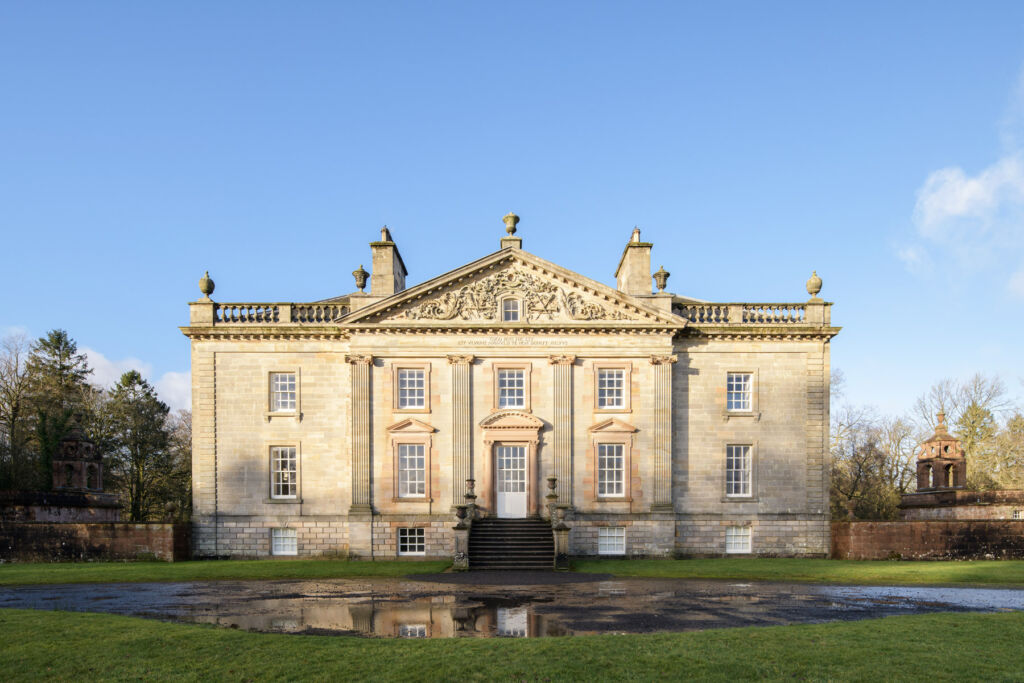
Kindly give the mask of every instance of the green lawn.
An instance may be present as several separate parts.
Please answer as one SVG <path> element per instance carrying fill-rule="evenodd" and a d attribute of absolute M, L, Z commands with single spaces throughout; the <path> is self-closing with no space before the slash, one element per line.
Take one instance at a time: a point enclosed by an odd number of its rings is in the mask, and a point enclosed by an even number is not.
<path fill-rule="evenodd" d="M 771 581 L 789 581 L 849 584 L 965 584 L 1024 585 L 1024 560 L 984 561 L 870 561 L 777 558 L 714 558 L 710 559 L 661 560 L 616 560 L 582 559 L 573 561 L 573 569 L 580 572 L 609 573 L 624 577 L 645 577 Z"/>
<path fill-rule="evenodd" d="M 653 560 L 616 560 L 580 559 L 573 562 L 574 571 L 613 574 L 624 577 L 645 577 L 779 581 L 857 584 L 959 584 L 1024 586 L 1024 561 L 938 561 L 920 562 L 898 561 L 852 561 L 813 559 L 788 559 L 727 558 L 721 559 Z M 373 576 L 385 577 L 440 572 L 449 566 L 448 562 L 355 561 L 298 559 L 294 560 L 212 560 L 171 563 L 149 562 L 17 563 L 0 565 L 0 585 L 59 583 L 222 580 L 318 579 Z"/>
<path fill-rule="evenodd" d="M 676 634 L 587 636 L 522 640 L 503 639 L 387 640 L 344 637 L 262 634 L 101 614 L 0 610 L 0 668 L 4 680 L 96 680 L 100 679 L 327 680 L 679 680 L 689 678 L 707 680 L 796 679 L 827 680 L 1020 680 L 1024 665 L 1024 651 L 1020 643 L 1024 622 L 1023 613 L 922 615 L 845 623 L 717 630 Z"/>
<path fill-rule="evenodd" d="M 295 560 L 212 560 L 169 563 L 163 562 L 94 562 L 72 563 L 12 563 L 0 566 L 0 585 L 63 583 L 190 581 L 199 580 L 317 579 L 372 576 L 389 577 L 417 573 L 431 573 L 444 571 L 451 563 L 446 561 L 417 562 L 383 561 L 363 561 L 299 559 Z"/>

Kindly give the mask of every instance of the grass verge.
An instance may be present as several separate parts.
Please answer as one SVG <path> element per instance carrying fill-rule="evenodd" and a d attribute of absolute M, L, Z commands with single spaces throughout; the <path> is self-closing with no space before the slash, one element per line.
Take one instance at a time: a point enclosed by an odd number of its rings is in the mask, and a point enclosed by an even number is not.
<path fill-rule="evenodd" d="M 13 563 L 0 566 L 0 585 L 17 585 L 59 583 L 132 582 L 152 582 L 220 580 L 321 579 L 355 577 L 391 577 L 412 574 L 441 572 L 451 565 L 446 561 L 407 562 L 393 561 L 361 561 L 300 559 L 296 560 L 217 560 L 174 562 Z"/>
<path fill-rule="evenodd" d="M 0 669 L 5 680 L 57 679 L 62 680 L 131 679 L 298 680 L 675 680 L 691 678 L 706 680 L 796 679 L 884 680 L 1019 680 L 1024 661 L 1018 638 L 1024 630 L 1024 613 L 903 616 L 857 622 L 719 630 L 673 634 L 588 636 L 538 639 L 465 639 L 392 641 L 343 637 L 260 634 L 102 614 L 0 610 Z M 940 650 L 936 651 L 936 633 L 942 634 Z"/>
<path fill-rule="evenodd" d="M 785 558 L 710 558 L 704 559 L 666 560 L 656 559 L 643 560 L 581 559 L 573 561 L 573 570 L 581 572 L 608 573 L 623 577 L 644 577 L 773 581 L 790 581 L 824 583 L 882 585 L 945 584 L 1009 585 L 1024 585 L 1024 561 L 1016 560 L 992 561 L 865 561 Z"/>

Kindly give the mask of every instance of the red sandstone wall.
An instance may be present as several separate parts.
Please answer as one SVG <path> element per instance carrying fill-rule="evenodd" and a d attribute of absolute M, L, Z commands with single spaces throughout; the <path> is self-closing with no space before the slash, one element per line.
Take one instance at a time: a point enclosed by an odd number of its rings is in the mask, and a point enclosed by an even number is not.
<path fill-rule="evenodd" d="M 105 559 L 158 559 L 168 561 L 189 559 L 191 524 L 80 523 L 26 523 L 0 522 L 0 559 L 20 561 L 67 561 Z"/>
<path fill-rule="evenodd" d="M 964 559 L 991 556 L 998 558 L 1024 558 L 1024 520 L 1014 521 L 963 520 L 949 521 L 928 520 L 923 521 L 869 522 L 832 522 L 832 558 L 866 560 L 898 558 L 907 559 Z"/>

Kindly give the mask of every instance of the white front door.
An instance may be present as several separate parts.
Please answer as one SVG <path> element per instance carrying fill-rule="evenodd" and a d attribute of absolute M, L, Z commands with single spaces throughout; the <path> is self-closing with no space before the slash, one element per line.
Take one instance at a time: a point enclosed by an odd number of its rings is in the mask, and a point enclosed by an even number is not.
<path fill-rule="evenodd" d="M 496 445 L 495 450 L 496 474 L 496 502 L 497 516 L 501 518 L 523 518 L 527 516 L 527 478 L 526 445 Z"/>

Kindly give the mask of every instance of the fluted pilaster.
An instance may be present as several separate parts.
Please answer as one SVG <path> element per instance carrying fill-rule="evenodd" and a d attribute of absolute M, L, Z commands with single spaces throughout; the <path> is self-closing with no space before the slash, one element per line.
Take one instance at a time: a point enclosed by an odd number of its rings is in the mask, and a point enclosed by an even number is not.
<path fill-rule="evenodd" d="M 573 367 L 576 359 L 575 355 L 556 355 L 548 358 L 554 369 L 553 403 L 554 407 L 553 443 L 553 472 L 557 480 L 558 505 L 572 505 L 573 499 L 572 436 L 573 428 Z"/>
<path fill-rule="evenodd" d="M 672 365 L 678 360 L 676 355 L 657 355 L 650 358 L 654 376 L 654 395 L 653 450 L 654 478 L 652 511 L 672 511 L 672 496 Z"/>
<path fill-rule="evenodd" d="M 373 363 L 373 357 L 368 355 L 352 355 L 345 358 L 351 366 L 351 443 L 352 503 L 351 512 L 367 512 L 371 510 L 371 430 L 370 417 L 371 395 L 371 374 Z"/>
<path fill-rule="evenodd" d="M 448 360 L 452 370 L 452 428 L 453 450 L 453 468 L 452 505 L 464 504 L 467 491 L 466 480 L 473 476 L 472 450 L 471 377 L 471 369 L 474 358 L 472 355 L 449 355 Z"/>

